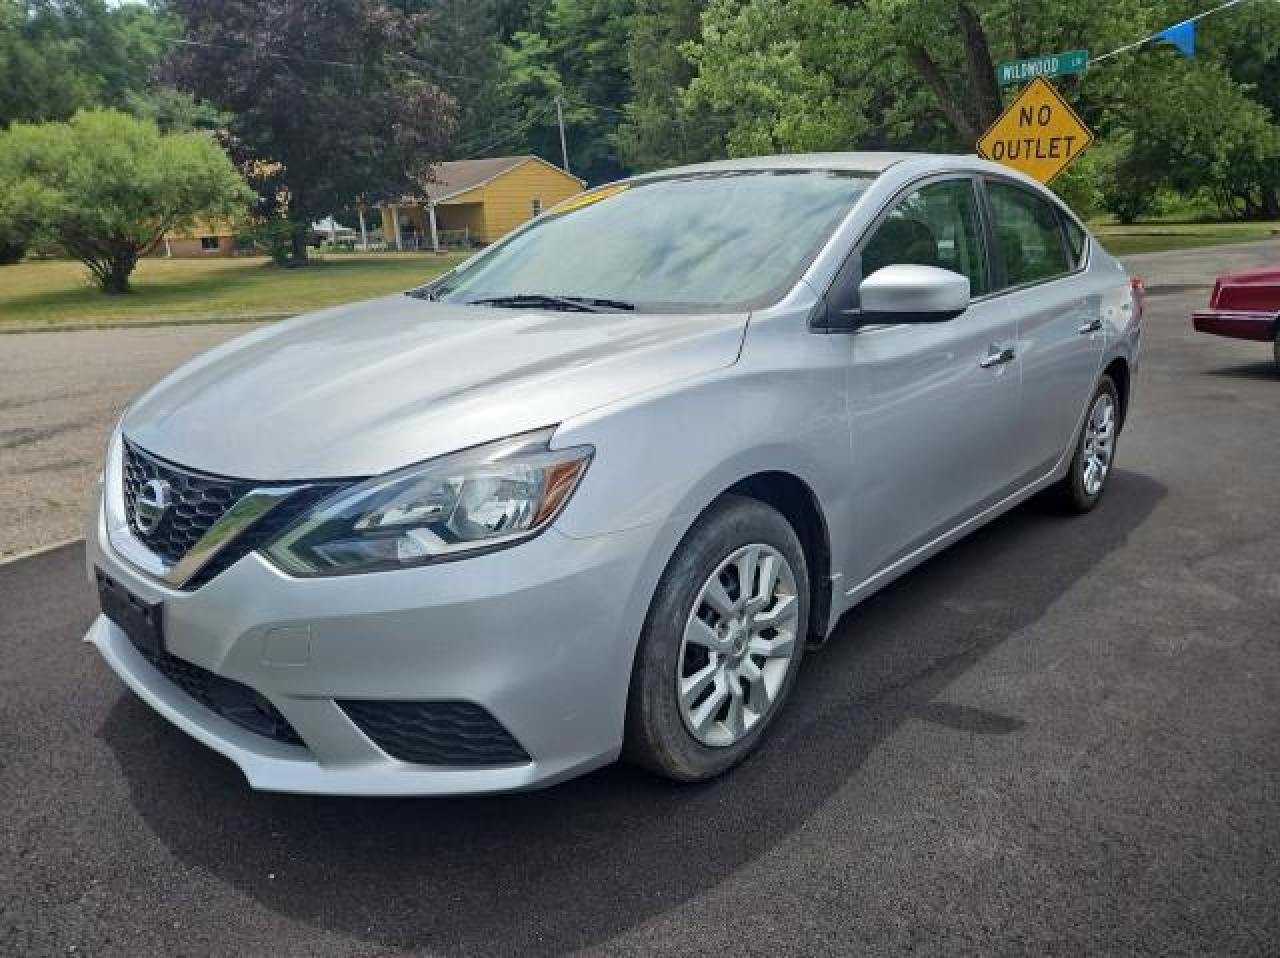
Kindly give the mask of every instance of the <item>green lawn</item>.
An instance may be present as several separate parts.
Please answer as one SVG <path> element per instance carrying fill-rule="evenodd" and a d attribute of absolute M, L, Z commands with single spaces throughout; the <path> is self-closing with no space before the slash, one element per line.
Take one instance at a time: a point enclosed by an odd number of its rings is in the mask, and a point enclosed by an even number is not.
<path fill-rule="evenodd" d="M 280 318 L 313 309 L 364 299 L 414 287 L 461 261 L 461 254 L 331 254 L 302 269 L 278 269 L 261 258 L 177 259 L 144 259 L 133 276 L 134 293 L 107 297 L 90 284 L 85 269 L 78 263 L 63 260 L 31 261 L 0 267 L 0 328 L 37 328 L 46 325 L 206 321 Z"/>
<path fill-rule="evenodd" d="M 1187 223 L 1158 222 L 1124 225 L 1111 222 L 1093 222 L 1090 228 L 1105 248 L 1114 255 L 1124 255 L 1211 246 L 1266 239 L 1274 235 L 1273 231 L 1280 227 L 1280 222 Z"/>

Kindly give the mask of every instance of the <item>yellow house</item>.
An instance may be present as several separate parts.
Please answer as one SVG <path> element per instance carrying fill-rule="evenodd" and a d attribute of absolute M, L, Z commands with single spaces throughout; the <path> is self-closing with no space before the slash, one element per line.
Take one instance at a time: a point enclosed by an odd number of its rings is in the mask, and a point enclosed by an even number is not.
<path fill-rule="evenodd" d="M 236 254 L 235 231 L 230 221 L 198 220 L 187 229 L 169 231 L 151 254 L 166 257 L 228 257 Z"/>
<path fill-rule="evenodd" d="M 582 191 L 586 182 L 534 155 L 441 162 L 432 168 L 431 181 L 425 184 L 425 197 L 407 197 L 380 205 L 384 240 L 398 249 L 491 243 L 543 211 Z"/>

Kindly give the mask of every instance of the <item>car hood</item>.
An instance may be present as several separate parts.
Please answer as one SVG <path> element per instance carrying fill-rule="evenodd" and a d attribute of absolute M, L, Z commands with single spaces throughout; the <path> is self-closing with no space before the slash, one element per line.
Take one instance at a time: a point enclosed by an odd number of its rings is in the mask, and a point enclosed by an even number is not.
<path fill-rule="evenodd" d="M 264 480 L 371 476 L 483 442 L 550 425 L 632 395 L 733 364 L 740 350 L 747 315 L 671 315 L 535 311 L 434 303 L 399 295 L 325 311 L 267 327 L 218 347 L 173 372 L 134 403 L 123 420 L 124 435 L 147 451 L 187 467 L 222 475 Z"/>

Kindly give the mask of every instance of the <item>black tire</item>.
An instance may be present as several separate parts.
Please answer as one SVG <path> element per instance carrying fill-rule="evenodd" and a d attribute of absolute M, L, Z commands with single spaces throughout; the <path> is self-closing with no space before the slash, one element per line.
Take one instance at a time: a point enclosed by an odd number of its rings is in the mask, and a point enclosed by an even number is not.
<path fill-rule="evenodd" d="M 1275 326 L 1275 332 L 1273 344 L 1273 358 L 1279 372 L 1280 370 L 1280 319 L 1277 319 Z"/>
<path fill-rule="evenodd" d="M 1093 510 L 1104 495 L 1114 468 L 1114 460 L 1120 432 L 1120 402 L 1118 389 L 1110 376 L 1103 374 L 1088 404 L 1084 421 L 1076 438 L 1075 446 L 1068 474 L 1051 489 L 1051 499 L 1062 509 L 1071 514 L 1084 514 Z M 1086 465 L 1086 439 L 1090 418 L 1097 402 L 1104 395 L 1110 396 L 1115 412 L 1115 427 L 1110 449 L 1110 460 L 1101 486 L 1091 493 L 1086 487 L 1085 473 Z"/>
<path fill-rule="evenodd" d="M 666 777 L 683 782 L 701 782 L 718 776 L 745 759 L 756 747 L 783 708 L 793 686 L 803 653 L 809 613 L 809 582 L 804 553 L 798 535 L 781 513 L 756 499 L 726 495 L 698 519 L 677 548 L 656 589 L 641 637 L 631 677 L 623 755 L 624 759 Z M 788 670 L 767 710 L 739 741 L 723 745 L 708 745 L 696 739 L 682 717 L 676 689 L 684 630 L 703 587 L 725 560 L 744 546 L 766 544 L 786 558 L 794 577 L 798 611 L 793 652 Z"/>

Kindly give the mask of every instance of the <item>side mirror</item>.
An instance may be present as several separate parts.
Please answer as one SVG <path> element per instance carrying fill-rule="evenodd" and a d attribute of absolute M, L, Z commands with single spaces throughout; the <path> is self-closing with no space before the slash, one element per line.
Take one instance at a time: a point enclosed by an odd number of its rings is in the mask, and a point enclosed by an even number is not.
<path fill-rule="evenodd" d="M 970 281 L 966 276 L 944 269 L 925 265 L 895 264 L 879 269 L 863 280 L 859 287 L 860 308 L 848 318 L 858 325 L 943 322 L 959 316 L 968 308 L 970 297 Z"/>

